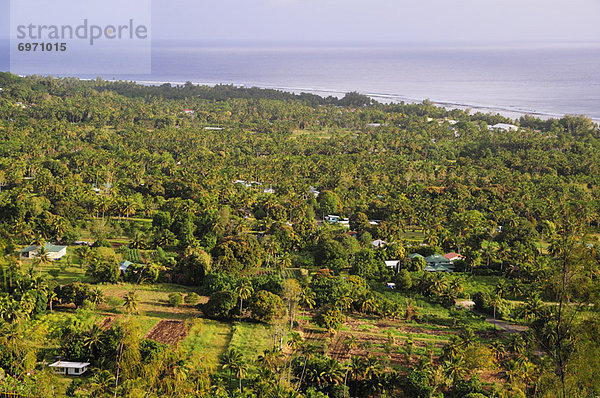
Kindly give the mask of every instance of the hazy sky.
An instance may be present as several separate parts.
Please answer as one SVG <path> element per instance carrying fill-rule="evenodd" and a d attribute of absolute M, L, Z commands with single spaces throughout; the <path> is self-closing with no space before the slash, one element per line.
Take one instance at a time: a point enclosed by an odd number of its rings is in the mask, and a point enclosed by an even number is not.
<path fill-rule="evenodd" d="M 271 40 L 354 41 L 451 42 L 455 41 L 502 42 L 529 41 L 600 41 L 600 0 L 242 0 L 153 0 L 153 38 L 178 38 L 185 37 L 209 40 Z"/>
<path fill-rule="evenodd" d="M 152 35 L 154 39 L 190 39 L 212 41 L 235 41 L 239 40 L 258 41 L 365 41 L 436 42 L 448 43 L 474 41 L 482 43 L 491 42 L 579 42 L 600 41 L 600 0 L 152 0 Z M 0 29 L 2 38 L 8 33 L 7 0 L 0 0 Z M 55 7 L 59 1 L 40 0 L 41 7 Z"/>

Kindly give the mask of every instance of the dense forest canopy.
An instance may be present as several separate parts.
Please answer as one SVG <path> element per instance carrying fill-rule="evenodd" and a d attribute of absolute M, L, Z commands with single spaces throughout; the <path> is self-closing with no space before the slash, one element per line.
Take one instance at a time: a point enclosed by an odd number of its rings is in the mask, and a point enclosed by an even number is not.
<path fill-rule="evenodd" d="M 41 361 L 54 356 L 92 362 L 92 377 L 74 380 L 66 391 L 72 396 L 135 395 L 146 390 L 157 396 L 199 396 L 213 390 L 217 396 L 386 396 L 427 397 L 434 393 L 452 397 L 507 396 L 590 396 L 600 393 L 598 382 L 584 368 L 600 350 L 594 333 L 600 326 L 596 311 L 598 266 L 597 237 L 600 219 L 600 129 L 588 117 L 575 115 L 546 120 L 525 116 L 513 121 L 503 116 L 440 108 L 427 101 L 417 104 L 382 104 L 356 92 L 339 98 L 230 86 L 144 86 L 133 83 L 31 76 L 23 78 L 0 72 L 0 393 L 17 384 L 25 396 L 37 396 L 43 383 L 57 384 L 49 372 L 28 373 Z M 261 357 L 263 370 L 249 375 L 238 352 L 231 348 L 220 358 L 221 372 L 182 364 L 186 361 L 151 338 L 141 338 L 133 317 L 104 330 L 94 323 L 98 305 L 110 305 L 110 286 L 181 286 L 168 296 L 169 305 L 197 308 L 203 316 L 224 322 L 263 323 L 277 331 L 273 349 Z M 442 327 L 457 331 L 448 344 L 415 357 L 406 337 L 405 359 L 349 356 L 347 362 L 301 343 L 302 316 L 332 335 L 350 323 L 349 314 L 430 324 L 418 307 L 444 308 L 449 317 L 437 320 Z M 64 280 L 43 251 L 32 261 L 21 260 L 18 250 L 29 245 L 42 248 L 46 242 L 68 246 L 83 271 L 77 280 Z M 475 334 L 469 324 L 485 325 L 483 313 L 525 326 L 527 331 L 510 336 Z M 424 256 L 452 252 L 460 254 L 454 275 L 424 272 Z M 491 290 L 464 287 L 480 276 L 499 281 Z M 122 297 L 125 314 L 137 314 L 135 290 Z M 460 298 L 474 299 L 477 313 L 455 310 L 454 303 Z M 499 123 L 515 124 L 515 129 L 490 128 Z M 348 228 L 330 220 L 333 215 L 347 221 Z M 118 270 L 121 259 L 132 263 L 126 271 Z M 399 343 L 390 336 L 386 344 L 390 351 Z M 21 341 L 22 336 L 35 332 L 33 342 Z M 84 237 L 95 244 L 74 247 Z M 383 260 L 398 260 L 398 266 L 386 267 Z M 394 293 L 384 287 L 393 281 Z"/>

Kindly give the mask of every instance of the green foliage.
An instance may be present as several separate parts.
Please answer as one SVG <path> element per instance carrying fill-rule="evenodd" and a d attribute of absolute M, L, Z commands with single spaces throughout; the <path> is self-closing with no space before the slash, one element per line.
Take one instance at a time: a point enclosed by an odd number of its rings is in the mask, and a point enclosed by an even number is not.
<path fill-rule="evenodd" d="M 196 305 L 198 304 L 200 300 L 200 296 L 197 294 L 193 292 L 191 292 L 187 294 L 184 299 L 185 303 L 189 305 Z"/>
<path fill-rule="evenodd" d="M 401 269 L 392 279 L 392 281 L 396 284 L 396 288 L 399 290 L 405 290 L 403 291 L 409 290 L 412 288 L 413 284 L 412 278 L 410 273 L 405 269 Z"/>
<path fill-rule="evenodd" d="M 268 322 L 282 315 L 284 311 L 284 307 L 283 300 L 277 295 L 265 290 L 259 290 L 252 297 L 249 306 L 253 317 L 258 320 L 265 322 Z"/>
<path fill-rule="evenodd" d="M 320 193 L 317 199 L 320 214 L 325 215 L 336 214 L 336 215 L 340 213 L 342 209 L 342 205 L 340 197 L 336 193 L 331 191 L 325 190 Z"/>
<path fill-rule="evenodd" d="M 234 315 L 234 309 L 237 303 L 237 298 L 233 292 L 229 291 L 220 291 L 211 295 L 209 300 L 206 304 L 198 306 L 207 317 L 218 319 L 228 319 Z"/>
<path fill-rule="evenodd" d="M 215 267 L 216 270 L 235 275 L 242 271 L 257 267 L 262 264 L 264 252 L 261 246 L 253 236 L 249 235 L 237 235 L 239 236 L 228 237 L 222 240 L 212 251 Z"/>
<path fill-rule="evenodd" d="M 411 397 L 418 398 L 429 398 L 433 392 L 434 388 L 431 384 L 427 372 L 421 370 L 413 369 L 408 374 L 403 384 L 403 390 L 406 395 Z"/>
<path fill-rule="evenodd" d="M 176 307 L 180 306 L 183 302 L 183 296 L 181 293 L 175 292 L 174 293 L 170 293 L 168 297 L 168 301 L 171 306 Z"/>
<path fill-rule="evenodd" d="M 381 260 L 377 259 L 373 250 L 369 249 L 365 249 L 355 254 L 350 272 L 355 275 L 359 276 L 366 279 L 375 279 L 379 277 L 380 273 L 380 266 Z"/>
<path fill-rule="evenodd" d="M 67 284 L 65 285 L 56 287 L 55 292 L 60 303 L 66 304 L 73 303 L 77 307 L 81 307 L 86 300 L 95 303 L 99 302 L 103 300 L 103 295 L 99 290 L 88 284 L 77 282 Z"/>
<path fill-rule="evenodd" d="M 330 331 L 336 331 L 340 329 L 343 325 L 345 321 L 345 317 L 341 311 L 336 307 L 328 306 L 324 306 L 315 316 L 314 321 L 320 326 Z"/>

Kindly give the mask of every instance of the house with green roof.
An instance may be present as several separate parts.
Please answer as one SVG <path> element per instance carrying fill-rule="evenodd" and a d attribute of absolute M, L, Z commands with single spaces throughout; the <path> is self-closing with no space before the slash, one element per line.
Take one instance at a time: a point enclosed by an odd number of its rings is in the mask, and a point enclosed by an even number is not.
<path fill-rule="evenodd" d="M 423 270 L 430 272 L 453 272 L 454 266 L 452 262 L 443 256 L 439 254 L 434 254 L 424 258 L 427 265 Z"/>
<path fill-rule="evenodd" d="M 58 260 L 66 255 L 67 246 L 53 245 L 55 244 L 45 243 L 44 246 L 44 251 L 49 259 L 54 260 Z M 32 245 L 20 250 L 20 254 L 21 258 L 31 259 L 39 256 L 40 252 L 40 245 Z"/>
<path fill-rule="evenodd" d="M 123 275 L 125 275 L 127 270 L 129 267 L 129 266 L 133 265 L 133 263 L 127 260 L 124 260 L 119 263 L 119 267 L 120 271 Z"/>
<path fill-rule="evenodd" d="M 417 258 L 423 258 L 425 257 L 418 253 L 411 253 L 413 254 L 409 254 L 408 257 L 412 259 Z"/>

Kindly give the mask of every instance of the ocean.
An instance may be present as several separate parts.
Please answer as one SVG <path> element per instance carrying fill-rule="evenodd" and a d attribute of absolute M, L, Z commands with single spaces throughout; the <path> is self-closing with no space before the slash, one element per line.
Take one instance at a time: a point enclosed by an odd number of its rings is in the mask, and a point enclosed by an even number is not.
<path fill-rule="evenodd" d="M 132 80 L 147 84 L 192 82 L 211 85 L 220 83 L 281 89 L 294 92 L 310 92 L 322 95 L 340 96 L 349 91 L 357 91 L 383 102 L 419 102 L 427 99 L 447 107 L 470 108 L 474 111 L 497 112 L 514 117 L 527 112 L 544 118 L 561 116 L 565 114 L 584 114 L 600 122 L 600 44 L 574 45 L 531 45 L 486 47 L 480 46 L 456 46 L 372 44 L 368 45 L 251 44 L 175 42 L 154 42 L 152 48 L 152 73 L 148 75 L 98 75 L 105 79 Z M 44 65 L 40 63 L 38 74 L 44 74 Z M 77 75 L 82 78 L 93 78 L 97 75 Z"/>

